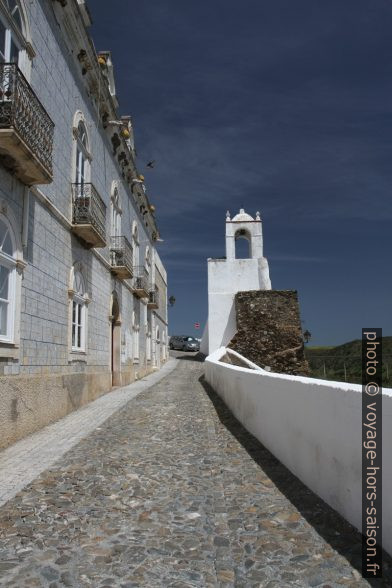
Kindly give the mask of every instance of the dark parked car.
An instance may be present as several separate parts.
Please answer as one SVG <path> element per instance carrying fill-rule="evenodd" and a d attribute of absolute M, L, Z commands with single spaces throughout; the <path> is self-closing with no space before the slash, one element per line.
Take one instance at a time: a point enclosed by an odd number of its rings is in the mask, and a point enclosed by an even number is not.
<path fill-rule="evenodd" d="M 169 344 L 169 348 L 173 350 L 190 351 L 200 351 L 200 344 L 198 340 L 193 337 L 189 336 L 171 336 Z"/>

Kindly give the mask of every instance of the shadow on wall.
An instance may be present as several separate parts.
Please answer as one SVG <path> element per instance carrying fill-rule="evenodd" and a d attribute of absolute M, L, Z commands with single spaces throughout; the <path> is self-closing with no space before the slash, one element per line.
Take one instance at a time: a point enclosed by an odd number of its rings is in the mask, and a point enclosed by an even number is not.
<path fill-rule="evenodd" d="M 362 573 L 362 541 L 361 534 L 341 516 L 310 490 L 280 462 L 252 435 L 248 432 L 234 416 L 202 376 L 199 380 L 211 401 L 221 422 L 230 433 L 236 438 L 256 464 L 260 467 L 282 493 L 298 510 L 307 521 L 328 544 L 350 562 L 352 566 Z M 383 560 L 384 576 L 382 580 L 372 579 L 366 579 L 370 586 L 378 587 L 385 586 L 392 586 L 392 559 L 387 553 L 383 551 Z"/>

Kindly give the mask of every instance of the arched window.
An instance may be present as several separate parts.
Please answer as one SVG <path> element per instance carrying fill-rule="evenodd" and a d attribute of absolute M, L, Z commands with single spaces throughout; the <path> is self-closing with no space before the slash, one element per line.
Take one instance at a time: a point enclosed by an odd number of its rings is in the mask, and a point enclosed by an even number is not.
<path fill-rule="evenodd" d="M 76 138 L 76 150 L 75 179 L 75 183 L 82 185 L 89 182 L 90 163 L 89 161 L 90 157 L 88 149 L 88 138 L 85 123 L 81 120 L 80 120 L 77 127 Z"/>
<path fill-rule="evenodd" d="M 149 270 L 150 272 L 151 262 L 151 250 L 149 246 L 146 247 L 145 258 L 145 266 L 148 272 Z"/>
<path fill-rule="evenodd" d="M 139 265 L 139 239 L 137 222 L 135 220 L 132 225 L 132 234 L 133 256 L 133 266 L 135 270 Z"/>
<path fill-rule="evenodd" d="M 132 313 L 132 318 L 133 340 L 133 361 L 137 363 L 139 360 L 139 336 L 140 326 L 138 322 L 137 317 L 135 310 Z"/>
<path fill-rule="evenodd" d="M 147 361 L 151 361 L 152 357 L 152 352 L 151 335 L 152 337 L 151 328 L 151 323 L 148 319 L 147 323 L 146 332 L 146 357 Z"/>
<path fill-rule="evenodd" d="M 0 215 L 0 341 L 8 342 L 12 342 L 14 337 L 15 317 L 16 279 L 16 269 L 17 265 L 16 258 L 16 251 L 14 235 L 6 218 Z"/>
<path fill-rule="evenodd" d="M 122 214 L 120 198 L 118 188 L 115 184 L 112 190 L 111 203 L 111 237 L 117 237 L 121 236 L 121 216 Z"/>
<path fill-rule="evenodd" d="M 87 305 L 88 297 L 86 291 L 85 282 L 81 272 L 75 269 L 74 272 L 73 285 L 72 314 L 72 351 L 82 352 L 86 351 L 87 312 Z"/>
<path fill-rule="evenodd" d="M 25 44 L 23 37 L 23 29 L 21 12 L 19 4 L 14 0 L 3 0 L 4 8 L 0 13 L 0 61 L 4 63 L 19 63 L 19 54 Z"/>
<path fill-rule="evenodd" d="M 235 257 L 238 259 L 242 259 L 251 258 L 251 239 L 250 235 L 247 230 L 241 229 L 236 232 L 235 237 Z"/>

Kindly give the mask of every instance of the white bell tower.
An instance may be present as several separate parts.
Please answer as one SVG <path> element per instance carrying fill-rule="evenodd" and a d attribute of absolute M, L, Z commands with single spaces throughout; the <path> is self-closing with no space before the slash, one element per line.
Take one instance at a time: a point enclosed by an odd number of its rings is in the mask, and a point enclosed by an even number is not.
<path fill-rule="evenodd" d="M 271 290 L 271 284 L 267 259 L 263 255 L 262 223 L 259 211 L 254 218 L 246 213 L 244 209 L 240 209 L 239 213 L 231 219 L 229 210 L 226 214 L 226 258 L 220 259 L 208 259 L 208 324 L 204 332 L 201 347 L 203 353 L 208 354 L 223 346 L 227 345 L 236 332 L 236 321 L 234 299 L 236 293 L 241 291 L 260 290 Z M 236 258 L 236 244 L 239 239 L 245 239 L 249 244 L 249 258 Z"/>
<path fill-rule="evenodd" d="M 240 238 L 244 238 L 249 242 L 250 250 L 250 258 L 254 259 L 263 258 L 263 248 L 262 225 L 259 211 L 257 212 L 254 220 L 249 214 L 245 213 L 244 209 L 240 209 L 240 211 L 231 221 L 229 210 L 226 214 L 226 259 L 231 260 L 236 259 L 236 251 L 235 242 Z"/>

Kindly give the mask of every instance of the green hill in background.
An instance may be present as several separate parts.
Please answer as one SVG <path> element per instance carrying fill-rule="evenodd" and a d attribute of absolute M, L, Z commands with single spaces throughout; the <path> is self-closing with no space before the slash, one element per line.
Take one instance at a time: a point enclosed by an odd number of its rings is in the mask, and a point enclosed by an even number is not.
<path fill-rule="evenodd" d="M 361 383 L 361 351 L 362 341 L 359 339 L 334 347 L 309 347 L 305 346 L 305 355 L 308 361 L 311 372 L 311 377 L 338 381 L 345 381 L 353 383 Z M 382 337 L 383 377 L 383 386 L 388 387 L 392 387 L 392 337 Z"/>

